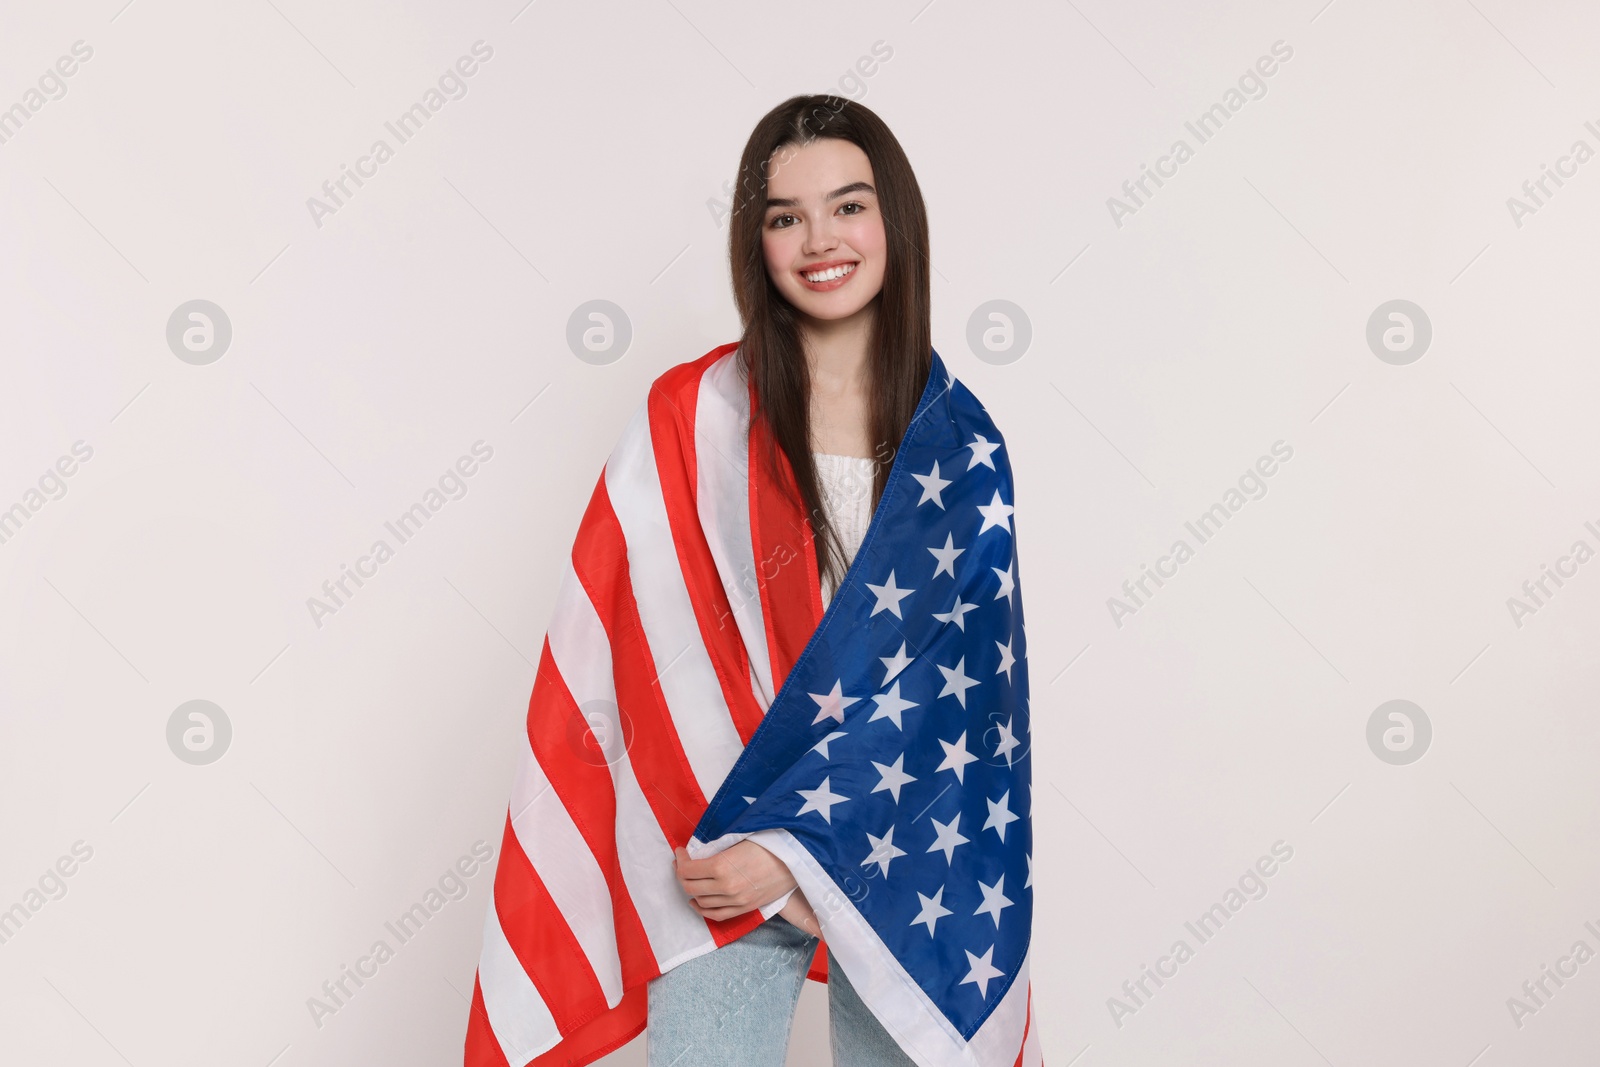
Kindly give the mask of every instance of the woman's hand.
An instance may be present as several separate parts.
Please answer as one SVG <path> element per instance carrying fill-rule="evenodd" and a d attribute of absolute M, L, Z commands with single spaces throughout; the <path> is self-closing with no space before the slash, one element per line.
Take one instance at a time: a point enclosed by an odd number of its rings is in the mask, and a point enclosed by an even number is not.
<path fill-rule="evenodd" d="M 819 923 L 802 890 L 797 888 L 781 910 L 776 913 L 804 932 L 821 939 L 823 937 Z"/>
<path fill-rule="evenodd" d="M 783 861 L 760 845 L 746 838 L 712 857 L 696 860 L 681 846 L 674 850 L 676 876 L 697 912 L 704 918 L 715 920 L 732 919 L 776 900 L 798 884 Z M 794 897 L 783 911 L 793 906 Z"/>

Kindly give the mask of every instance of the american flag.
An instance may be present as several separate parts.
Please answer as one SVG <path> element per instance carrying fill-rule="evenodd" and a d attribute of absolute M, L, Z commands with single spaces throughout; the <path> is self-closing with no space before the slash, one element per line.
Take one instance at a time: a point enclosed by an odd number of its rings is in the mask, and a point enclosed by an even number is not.
<path fill-rule="evenodd" d="M 754 395 L 730 343 L 660 375 L 609 458 L 581 523 L 540 658 L 485 929 L 464 1052 L 466 1065 L 587 1064 L 635 1037 L 645 1027 L 648 980 L 748 932 L 781 907 L 782 899 L 731 921 L 697 916 L 674 876 L 673 847 L 703 858 L 749 837 L 784 860 L 819 916 L 826 944 L 862 999 L 915 1063 L 928 1067 L 1012 1067 L 1043 1064 L 1029 978 L 1032 895 L 1028 686 L 1010 467 L 1003 440 L 981 405 L 933 352 L 930 376 L 857 556 L 824 612 L 810 531 L 786 465 L 769 474 L 765 422 L 750 419 Z M 826 952 L 820 943 L 808 975 L 826 980 Z"/>

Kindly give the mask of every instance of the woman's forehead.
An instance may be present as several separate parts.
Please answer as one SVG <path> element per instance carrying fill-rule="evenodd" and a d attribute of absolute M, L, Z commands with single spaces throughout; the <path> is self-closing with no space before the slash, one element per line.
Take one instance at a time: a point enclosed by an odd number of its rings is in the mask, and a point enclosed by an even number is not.
<path fill-rule="evenodd" d="M 803 146 L 785 145 L 775 151 L 767 164 L 768 190 L 770 196 L 791 199 L 811 197 L 824 198 L 831 192 L 851 183 L 872 181 L 872 168 L 866 154 L 854 143 L 835 138 L 824 138 Z"/>

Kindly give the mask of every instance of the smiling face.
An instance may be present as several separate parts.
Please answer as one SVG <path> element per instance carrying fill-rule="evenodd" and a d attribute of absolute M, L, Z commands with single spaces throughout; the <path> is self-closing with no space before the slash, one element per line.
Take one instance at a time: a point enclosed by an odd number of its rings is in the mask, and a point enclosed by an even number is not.
<path fill-rule="evenodd" d="M 870 306 L 881 290 L 886 267 L 887 247 L 884 225 L 869 159 L 856 144 L 837 138 L 821 138 L 803 146 L 782 145 L 768 162 L 768 196 L 762 230 L 763 250 L 767 271 L 779 293 L 807 319 L 834 322 L 873 312 Z"/>

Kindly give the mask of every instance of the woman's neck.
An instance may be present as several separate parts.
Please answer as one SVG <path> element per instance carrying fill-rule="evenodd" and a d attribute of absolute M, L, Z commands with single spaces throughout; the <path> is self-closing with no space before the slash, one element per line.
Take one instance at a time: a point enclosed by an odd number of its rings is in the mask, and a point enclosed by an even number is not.
<path fill-rule="evenodd" d="M 809 323 L 803 334 L 803 345 L 808 363 L 810 382 L 810 433 L 812 450 L 838 455 L 867 457 L 871 455 L 870 432 L 870 372 L 868 349 L 871 333 L 871 318 L 864 313 L 843 320 Z"/>
<path fill-rule="evenodd" d="M 804 322 L 801 329 L 802 347 L 807 359 L 813 399 L 820 393 L 835 397 L 854 392 L 864 393 L 868 385 L 868 358 L 872 321 L 869 307 L 846 319 L 828 321 L 811 319 Z"/>

